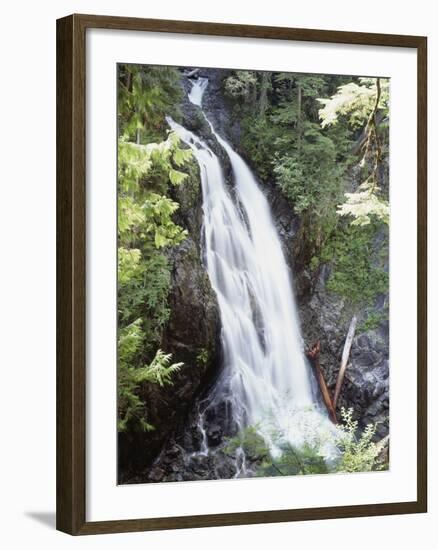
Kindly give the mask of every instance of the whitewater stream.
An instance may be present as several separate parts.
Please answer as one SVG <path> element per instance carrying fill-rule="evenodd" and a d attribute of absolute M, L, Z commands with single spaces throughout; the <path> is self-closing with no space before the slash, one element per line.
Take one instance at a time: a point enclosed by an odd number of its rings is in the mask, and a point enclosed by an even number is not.
<path fill-rule="evenodd" d="M 335 428 L 328 419 L 325 410 L 318 405 L 312 372 L 304 353 L 296 304 L 292 287 L 292 275 L 287 265 L 267 200 L 249 167 L 226 140 L 217 133 L 204 113 L 213 134 L 228 156 L 232 167 L 234 191 L 232 192 L 224 177 L 219 158 L 203 140 L 168 117 L 168 124 L 192 150 L 200 169 L 203 199 L 204 263 L 218 301 L 222 329 L 223 367 L 220 376 L 214 385 L 199 412 L 199 429 L 202 436 L 201 454 L 208 455 L 209 451 L 204 427 L 206 412 L 220 402 L 226 402 L 233 422 L 241 430 L 252 425 L 264 439 L 274 457 L 288 444 L 299 447 L 305 444 L 318 445 L 328 457 L 332 451 L 329 444 L 323 446 Z M 194 82 L 188 99 L 202 110 L 202 97 L 208 85 L 208 79 L 199 78 Z M 245 475 L 245 457 L 240 455 L 236 476 Z"/>

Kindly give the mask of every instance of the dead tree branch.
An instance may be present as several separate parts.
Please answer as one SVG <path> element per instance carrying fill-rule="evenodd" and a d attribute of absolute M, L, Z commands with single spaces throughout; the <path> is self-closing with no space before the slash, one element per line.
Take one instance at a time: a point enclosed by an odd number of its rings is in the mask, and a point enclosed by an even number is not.
<path fill-rule="evenodd" d="M 329 413 L 330 419 L 335 423 L 337 423 L 337 419 L 335 409 L 333 405 L 332 401 L 324 376 L 323 372 L 320 365 L 320 343 L 318 340 L 311 348 L 307 350 L 306 355 L 309 359 L 314 369 L 324 403 Z"/>
<path fill-rule="evenodd" d="M 348 364 L 348 361 L 352 344 L 354 338 L 357 322 L 357 317 L 353 316 L 352 320 L 351 320 L 344 346 L 342 356 L 340 368 L 337 379 L 333 400 L 333 406 L 336 411 L 337 402 L 340 394 L 343 381 Z"/>

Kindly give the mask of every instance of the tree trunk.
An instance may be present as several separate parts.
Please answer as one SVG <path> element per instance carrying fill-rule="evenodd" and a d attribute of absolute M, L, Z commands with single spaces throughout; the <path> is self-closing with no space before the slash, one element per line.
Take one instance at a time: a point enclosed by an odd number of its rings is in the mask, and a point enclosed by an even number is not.
<path fill-rule="evenodd" d="M 324 403 L 328 411 L 330 418 L 333 423 L 337 424 L 337 419 L 335 409 L 332 402 L 330 395 L 320 364 L 320 343 L 318 340 L 306 353 L 306 355 L 309 359 L 314 369 Z"/>
<path fill-rule="evenodd" d="M 334 408 L 336 409 L 337 402 L 339 397 L 345 373 L 346 369 L 348 365 L 348 361 L 352 344 L 354 338 L 357 321 L 357 317 L 353 315 L 349 328 L 345 342 L 343 351 L 342 356 L 340 369 L 338 375 L 334 394 L 333 403 Z"/>

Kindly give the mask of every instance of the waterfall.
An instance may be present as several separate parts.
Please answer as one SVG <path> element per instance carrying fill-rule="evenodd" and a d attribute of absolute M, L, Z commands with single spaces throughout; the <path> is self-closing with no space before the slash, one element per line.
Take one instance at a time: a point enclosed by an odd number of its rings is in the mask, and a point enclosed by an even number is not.
<path fill-rule="evenodd" d="M 229 404 L 231 419 L 239 430 L 252 425 L 267 442 L 273 455 L 278 455 L 285 442 L 298 447 L 306 443 L 323 442 L 326 434 L 335 429 L 316 401 L 311 370 L 304 353 L 296 304 L 292 288 L 292 275 L 287 265 L 267 201 L 249 167 L 226 140 L 217 133 L 204 113 L 213 135 L 229 157 L 234 181 L 234 192 L 230 192 L 218 157 L 207 144 L 193 133 L 169 118 L 168 124 L 192 150 L 200 169 L 203 199 L 204 263 L 218 301 L 222 326 L 223 370 L 206 401 L 207 408 L 224 401 Z M 190 101 L 202 109 L 202 98 L 209 81 L 204 77 L 193 82 L 189 97 Z M 204 442 L 204 409 L 202 420 Z M 240 457 L 240 463 L 244 465 L 244 458 Z"/>

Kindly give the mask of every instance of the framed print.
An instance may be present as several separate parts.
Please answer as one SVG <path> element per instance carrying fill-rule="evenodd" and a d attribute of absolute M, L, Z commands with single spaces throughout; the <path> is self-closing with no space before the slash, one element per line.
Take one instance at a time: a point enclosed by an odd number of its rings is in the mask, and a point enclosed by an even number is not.
<path fill-rule="evenodd" d="M 77 15 L 73 15 L 57 21 L 57 528 L 72 535 L 425 512 L 427 508 L 426 351 L 427 84 L 426 37 Z"/>

